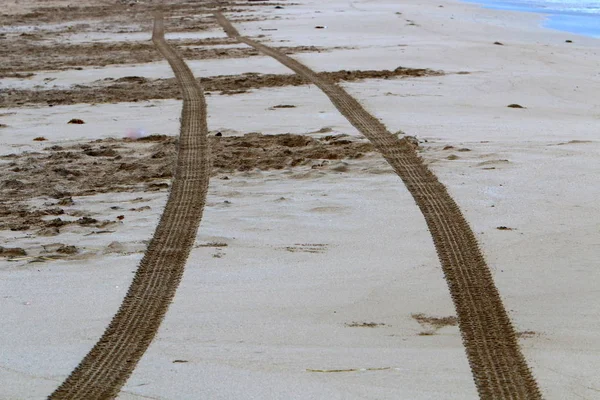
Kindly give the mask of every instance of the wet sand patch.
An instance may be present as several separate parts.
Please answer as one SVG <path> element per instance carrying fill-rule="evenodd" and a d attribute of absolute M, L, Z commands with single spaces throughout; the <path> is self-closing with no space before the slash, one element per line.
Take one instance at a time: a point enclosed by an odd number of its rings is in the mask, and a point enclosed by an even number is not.
<path fill-rule="evenodd" d="M 64 105 L 82 103 L 100 103 L 133 102 L 155 99 L 180 99 L 180 92 L 174 79 L 160 79 L 152 80 L 141 77 L 125 77 L 120 79 L 109 78 L 96 82 L 92 85 L 78 85 L 72 89 L 29 90 L 15 89 L 9 89 L 0 95 L 0 107 L 12 107 L 29 104 Z M 311 83 L 299 75 L 285 74 L 269 74 L 248 73 L 240 75 L 228 75 L 203 78 L 199 80 L 206 92 L 218 92 L 222 94 L 237 94 L 260 88 L 309 85 Z M 343 70 L 331 72 L 322 72 L 318 74 L 331 82 L 351 82 L 369 79 L 394 79 L 437 76 L 443 75 L 443 72 L 429 69 L 399 67 L 393 70 Z"/>
<path fill-rule="evenodd" d="M 3 177 L 0 183 L 0 229 L 19 231 L 41 229 L 40 234 L 51 236 L 58 234 L 63 226 L 73 224 L 88 225 L 101 229 L 115 221 L 98 221 L 79 215 L 74 219 L 64 219 L 65 208 L 73 204 L 72 196 L 85 196 L 108 192 L 159 191 L 169 189 L 174 170 L 178 139 L 164 135 L 152 135 L 138 139 L 106 139 L 65 146 L 53 145 L 38 151 L 0 156 L 0 171 Z M 342 135 L 332 135 L 320 138 L 289 134 L 271 135 L 252 133 L 242 136 L 222 137 L 212 136 L 210 140 L 212 168 L 212 175 L 258 170 L 279 170 L 316 164 L 323 166 L 323 160 L 358 159 L 374 151 L 371 144 Z M 33 198 L 48 198 L 43 207 L 30 207 L 27 202 Z"/>

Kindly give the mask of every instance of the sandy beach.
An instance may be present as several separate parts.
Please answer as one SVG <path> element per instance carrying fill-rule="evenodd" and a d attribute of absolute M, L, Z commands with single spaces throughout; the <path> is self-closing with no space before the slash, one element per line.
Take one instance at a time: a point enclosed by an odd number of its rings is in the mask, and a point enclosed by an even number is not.
<path fill-rule="evenodd" d="M 242 36 L 276 48 L 315 71 L 324 80 L 341 86 L 393 133 L 408 140 L 455 201 L 473 231 L 515 331 L 521 351 L 545 399 L 592 399 L 600 397 L 600 312 L 597 259 L 600 248 L 598 136 L 600 40 L 541 27 L 543 15 L 490 9 L 455 1 L 277 1 L 200 4 L 180 0 L 165 9 L 166 40 L 181 55 L 205 91 L 211 168 L 202 218 L 178 288 L 158 332 L 117 397 L 123 399 L 479 399 L 459 328 L 455 306 L 426 220 L 406 186 L 372 142 L 338 111 L 319 87 L 254 48 L 229 37 L 211 14 L 220 7 Z M 5 46 L 0 67 L 0 282 L 2 325 L 0 332 L 0 399 L 46 399 L 69 375 L 99 339 L 120 306 L 162 214 L 173 183 L 183 98 L 169 64 L 152 45 L 153 1 L 53 1 L 40 5 L 31 0 L 11 2 L 0 17 L 0 43 Z"/>

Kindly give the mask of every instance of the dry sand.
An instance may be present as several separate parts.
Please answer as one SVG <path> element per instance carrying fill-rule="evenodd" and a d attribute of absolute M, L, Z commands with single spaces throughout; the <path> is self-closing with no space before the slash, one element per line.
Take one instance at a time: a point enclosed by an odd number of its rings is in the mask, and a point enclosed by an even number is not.
<path fill-rule="evenodd" d="M 315 46 L 328 51 L 293 55 L 318 71 L 393 70 L 399 66 L 444 71 L 446 75 L 401 79 L 378 79 L 342 84 L 393 131 L 400 129 L 421 139 L 421 153 L 457 201 L 477 235 L 506 306 L 520 335 L 523 351 L 547 399 L 596 398 L 600 389 L 600 358 L 597 254 L 600 237 L 594 215 L 598 215 L 598 109 L 594 102 L 600 85 L 597 70 L 600 41 L 536 27 L 542 18 L 532 14 L 492 11 L 456 2 L 331 1 L 327 2 L 298 1 L 281 9 L 257 6 L 239 15 L 253 21 L 235 23 L 241 32 L 279 46 Z M 120 395 L 122 399 L 270 398 L 317 399 L 468 399 L 477 397 L 456 325 L 439 323 L 455 314 L 425 222 L 400 180 L 380 158 L 367 152 L 363 158 L 325 162 L 318 157 L 296 166 L 285 160 L 283 169 L 222 170 L 212 177 L 203 221 L 180 288 L 157 337 Z M 69 222 L 54 236 L 39 236 L 39 227 L 0 233 L 3 248 L 23 248 L 28 255 L 0 263 L 3 327 L 0 333 L 0 398 L 42 399 L 55 389 L 99 337 L 119 305 L 166 200 L 166 189 L 135 182 L 125 190 L 98 190 L 96 194 L 73 193 L 73 203 L 55 204 L 67 197 L 35 197 L 21 202 L 32 210 L 62 209 L 66 215 L 38 214 L 35 221 L 61 218 Z M 85 154 L 85 147 L 116 146 L 132 159 L 148 159 L 149 170 L 164 165 L 149 150 L 137 151 L 135 143 L 119 140 L 132 128 L 169 136 L 177 133 L 180 102 L 173 100 L 154 100 L 129 103 L 43 107 L 36 105 L 0 109 L 0 147 L 3 155 L 40 152 L 1 160 L 4 172 L 10 162 L 23 163 L 75 148 L 86 158 L 113 159 Z M 208 96 L 209 129 L 226 137 L 258 132 L 266 134 L 297 133 L 316 138 L 341 134 L 358 135 L 314 86 L 255 88 L 244 94 Z M 115 67 L 82 66 L 80 71 L 44 72 L 30 78 L 2 79 L 2 84 L 31 89 L 36 78 L 57 78 L 50 84 L 68 88 L 108 77 L 142 76 L 153 79 L 171 78 L 165 62 Z M 282 74 L 287 72 L 265 57 L 241 60 L 222 58 L 190 63 L 197 77 L 254 72 Z M 43 162 L 30 176 L 10 177 L 38 190 Z M 210 28 L 200 33 L 206 38 L 225 38 L 222 31 Z M 19 188 L 13 183 L 1 189 L 3 196 Z M 83 118 L 85 125 L 66 125 L 71 118 Z M 168 176 L 159 177 L 154 183 L 168 183 Z M 149 33 L 141 25 L 138 40 Z M 74 43 L 86 42 L 83 31 Z M 120 37 L 109 29 L 104 37 Z M 58 145 L 66 150 L 43 150 Z M 527 108 L 508 108 L 514 102 Z M 113 137 L 116 141 L 89 143 Z M 49 140 L 34 143 L 39 135 Z"/>

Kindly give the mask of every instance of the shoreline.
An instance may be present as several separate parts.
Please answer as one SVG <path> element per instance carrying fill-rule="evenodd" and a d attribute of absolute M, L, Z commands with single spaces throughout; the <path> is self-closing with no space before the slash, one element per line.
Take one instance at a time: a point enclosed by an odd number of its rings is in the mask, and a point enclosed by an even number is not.
<path fill-rule="evenodd" d="M 596 14 L 571 13 L 552 10 L 545 10 L 540 8 L 501 3 L 496 0 L 463 0 L 464 2 L 479 5 L 484 8 L 493 10 L 510 11 L 538 14 L 544 17 L 541 27 L 547 29 L 584 36 L 589 38 L 600 39 L 600 26 L 597 22 L 600 15 Z"/>

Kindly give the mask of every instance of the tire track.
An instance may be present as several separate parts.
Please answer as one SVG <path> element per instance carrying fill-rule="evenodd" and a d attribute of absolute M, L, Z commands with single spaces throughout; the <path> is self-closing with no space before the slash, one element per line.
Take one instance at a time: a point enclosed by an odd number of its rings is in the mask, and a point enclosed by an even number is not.
<path fill-rule="evenodd" d="M 406 140 L 397 138 L 388 131 L 382 123 L 370 114 L 342 88 L 328 81 L 304 65 L 276 50 L 242 36 L 220 12 L 213 14 L 227 34 L 273 58 L 318 86 L 350 123 L 369 139 L 382 154 L 405 184 L 421 211 L 430 230 L 458 316 L 460 330 L 476 386 L 481 399 L 542 399 L 541 393 L 521 352 L 512 325 L 474 235 L 458 206 L 452 198 L 445 187 L 429 169 Z"/>
<path fill-rule="evenodd" d="M 65 381 L 49 398 L 53 400 L 72 399 L 98 400 L 115 398 L 155 336 L 181 279 L 189 252 L 194 242 L 204 207 L 210 173 L 209 151 L 207 138 L 206 105 L 202 89 L 183 60 L 164 40 L 163 16 L 157 13 L 154 21 L 153 42 L 169 63 L 175 74 L 183 95 L 181 126 L 176 168 L 169 197 L 159 223 L 122 304 L 101 338 Z"/>

